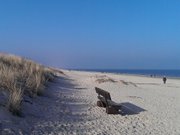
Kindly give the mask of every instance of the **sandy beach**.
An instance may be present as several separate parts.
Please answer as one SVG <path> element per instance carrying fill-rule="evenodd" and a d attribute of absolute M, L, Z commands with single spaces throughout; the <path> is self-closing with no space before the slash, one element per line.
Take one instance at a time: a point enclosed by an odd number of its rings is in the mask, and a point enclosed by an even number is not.
<path fill-rule="evenodd" d="M 0 16 L 1 20 L 0 25 L 0 135 L 180 135 L 180 35 L 180 0 L 137 0 L 51 0 L 23 0 L 19 1 L 13 0 L 9 1 L 3 0 L 0 3 Z"/>
<path fill-rule="evenodd" d="M 167 84 L 163 84 L 162 79 L 130 75 L 125 75 L 105 73 L 74 71 L 62 70 L 66 75 L 59 74 L 55 82 L 49 83 L 49 87 L 43 95 L 34 99 L 27 98 L 28 102 L 23 102 L 23 117 L 19 117 L 13 116 L 2 107 L 0 109 L 0 126 L 1 134 L 28 134 L 39 135 L 43 134 L 62 135 L 112 135 L 180 135 L 180 80 L 176 79 L 168 79 Z M 105 108 L 101 108 L 96 105 L 97 97 L 94 87 L 99 87 L 111 93 L 112 100 L 122 105 L 122 113 L 114 115 L 106 114 Z"/>

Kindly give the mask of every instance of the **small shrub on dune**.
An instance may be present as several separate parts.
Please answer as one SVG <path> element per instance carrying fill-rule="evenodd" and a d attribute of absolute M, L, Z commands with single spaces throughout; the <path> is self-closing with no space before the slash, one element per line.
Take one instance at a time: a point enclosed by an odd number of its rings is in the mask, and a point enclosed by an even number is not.
<path fill-rule="evenodd" d="M 54 76 L 54 75 L 53 71 L 49 69 L 30 60 L 29 60 L 19 57 L 11 55 L 0 55 L 0 89 L 4 90 L 9 93 L 9 97 L 7 105 L 8 109 L 12 112 L 17 115 L 20 111 L 23 94 L 25 94 L 31 97 L 42 94 L 45 87 L 45 85 L 48 81 L 53 80 Z"/>
<path fill-rule="evenodd" d="M 29 75 L 27 79 L 25 84 L 26 90 L 28 90 L 29 93 L 30 91 L 30 96 L 37 95 L 41 95 L 44 88 L 44 87 L 46 80 L 45 82 L 45 77 L 43 75 L 41 70 L 40 69 L 33 72 L 33 73 Z"/>

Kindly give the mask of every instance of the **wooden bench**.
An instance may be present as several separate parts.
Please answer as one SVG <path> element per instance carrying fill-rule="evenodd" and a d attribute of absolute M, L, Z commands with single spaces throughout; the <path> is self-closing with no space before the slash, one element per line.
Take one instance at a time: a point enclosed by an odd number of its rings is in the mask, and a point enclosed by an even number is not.
<path fill-rule="evenodd" d="M 111 98 L 110 93 L 106 91 L 99 88 L 95 87 L 96 92 L 98 95 L 99 102 L 98 100 L 97 102 L 97 106 L 101 107 L 105 107 L 106 109 L 106 113 L 109 114 L 118 114 L 119 112 L 120 107 L 121 109 L 121 105 L 116 103 L 111 100 Z"/>

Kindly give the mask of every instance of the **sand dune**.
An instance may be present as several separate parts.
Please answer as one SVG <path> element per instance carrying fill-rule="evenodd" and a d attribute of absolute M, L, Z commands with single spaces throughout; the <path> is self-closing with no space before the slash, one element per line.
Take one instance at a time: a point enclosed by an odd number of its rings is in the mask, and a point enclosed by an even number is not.
<path fill-rule="evenodd" d="M 35 99 L 29 99 L 32 103 L 26 102 L 23 105 L 24 118 L 21 118 L 13 116 L 7 112 L 2 108 L 0 108 L 0 124 L 1 134 L 51 134 L 68 135 L 72 134 L 83 135 L 105 135 L 103 134 L 112 135 L 163 135 L 180 135 L 180 89 L 179 91 L 180 84 L 180 80 L 174 79 L 168 79 L 167 84 L 163 84 L 161 79 L 127 75 L 119 75 L 104 73 L 99 73 L 72 71 L 62 70 L 66 75 L 60 74 L 56 81 L 49 84 L 49 87 L 44 95 Z M 99 87 L 110 92 L 111 96 L 114 101 L 123 105 L 122 110 L 122 114 L 112 115 L 105 114 L 105 109 L 96 106 L 97 96 L 93 87 Z"/>

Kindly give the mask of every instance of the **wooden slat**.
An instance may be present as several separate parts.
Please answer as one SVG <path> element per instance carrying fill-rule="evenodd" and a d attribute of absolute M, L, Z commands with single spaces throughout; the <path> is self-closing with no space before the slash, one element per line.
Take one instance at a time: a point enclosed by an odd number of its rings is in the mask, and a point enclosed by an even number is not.
<path fill-rule="evenodd" d="M 95 87 L 96 92 L 98 95 L 102 95 L 104 97 L 109 100 L 111 100 L 111 98 L 110 93 L 106 91 L 99 88 Z"/>

